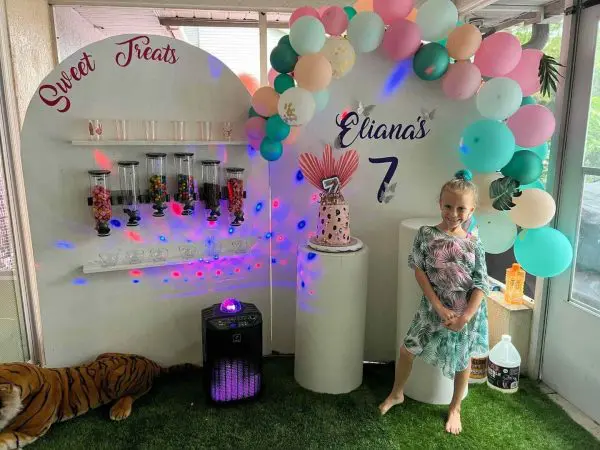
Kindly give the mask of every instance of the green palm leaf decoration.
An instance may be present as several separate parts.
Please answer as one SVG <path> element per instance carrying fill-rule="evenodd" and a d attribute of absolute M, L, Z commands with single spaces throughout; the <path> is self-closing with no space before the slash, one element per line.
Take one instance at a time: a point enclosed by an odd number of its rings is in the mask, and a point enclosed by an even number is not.
<path fill-rule="evenodd" d="M 554 57 L 544 54 L 540 61 L 538 74 L 541 85 L 541 94 L 546 97 L 557 91 L 558 77 L 563 77 L 559 72 L 559 67 L 564 67 Z"/>
<path fill-rule="evenodd" d="M 521 191 L 519 191 L 520 182 L 510 177 L 503 177 L 492 182 L 490 186 L 489 193 L 490 197 L 493 201 L 492 205 L 496 210 L 503 211 L 509 210 L 515 206 L 513 202 L 513 197 L 517 197 L 521 195 Z"/>

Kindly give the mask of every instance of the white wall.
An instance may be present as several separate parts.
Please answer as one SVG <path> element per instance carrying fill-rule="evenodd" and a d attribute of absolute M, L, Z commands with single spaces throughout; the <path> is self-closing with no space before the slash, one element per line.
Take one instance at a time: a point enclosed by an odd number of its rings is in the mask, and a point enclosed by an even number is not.
<path fill-rule="evenodd" d="M 287 265 L 276 264 L 273 268 L 274 287 L 273 304 L 274 329 L 273 342 L 276 350 L 293 353 L 294 343 L 293 319 L 295 312 L 294 301 L 296 280 L 295 265 L 296 247 L 299 242 L 304 242 L 310 232 L 316 229 L 316 189 L 305 180 L 299 183 L 296 179 L 298 153 L 308 150 L 320 155 L 326 142 L 332 143 L 340 130 L 335 123 L 336 115 L 362 101 L 366 105 L 377 105 L 370 116 L 378 123 L 413 125 L 423 110 L 437 109 L 433 119 L 427 126 L 430 132 L 423 140 L 357 140 L 353 146 L 360 154 L 360 165 L 357 173 L 343 193 L 350 204 L 352 234 L 361 239 L 370 247 L 369 286 L 365 358 L 369 360 L 391 360 L 395 356 L 397 264 L 407 264 L 398 260 L 398 225 L 401 220 L 410 217 L 437 216 L 439 210 L 437 200 L 441 185 L 460 168 L 458 145 L 463 128 L 478 117 L 474 101 L 456 102 L 445 99 L 438 82 L 425 82 L 418 79 L 408 66 L 406 79 L 392 95 L 383 95 L 387 79 L 395 66 L 377 52 L 360 55 L 352 71 L 341 80 L 334 80 L 331 85 L 331 100 L 326 110 L 317 114 L 305 128 L 296 145 L 286 148 L 282 159 L 270 165 L 272 196 L 280 200 L 280 207 L 273 211 L 273 231 L 276 238 L 273 244 L 273 255 L 278 261 L 287 259 Z M 387 204 L 377 202 L 377 192 L 389 165 L 369 163 L 369 157 L 383 157 L 398 156 L 398 167 L 392 182 L 397 184 L 395 197 Z M 305 229 L 297 229 L 300 220 L 306 220 Z M 334 154 L 338 157 L 342 152 L 338 150 Z M 345 280 L 331 280 L 341 284 Z"/>
<path fill-rule="evenodd" d="M 170 137 L 169 120 L 187 120 L 190 127 L 188 139 L 198 138 L 193 121 L 244 121 L 251 99 L 239 79 L 220 62 L 203 51 L 181 41 L 153 36 L 150 43 L 153 48 L 172 47 L 180 60 L 175 64 L 134 59 L 126 69 L 116 65 L 115 58 L 122 48 L 115 44 L 133 36 L 119 36 L 93 44 L 72 55 L 46 77 L 42 84 L 56 83 L 62 72 L 77 64 L 85 51 L 95 62 L 95 70 L 74 84 L 68 93 L 72 106 L 64 114 L 43 103 L 38 94 L 30 104 L 22 134 L 22 152 L 27 201 L 37 273 L 46 357 L 48 366 L 70 365 L 88 360 L 105 351 L 135 352 L 168 364 L 186 361 L 201 362 L 201 309 L 230 296 L 256 304 L 264 315 L 264 351 L 270 352 L 269 243 L 264 237 L 269 229 L 269 191 L 266 162 L 244 146 L 179 147 L 103 147 L 101 143 L 94 147 L 71 145 L 71 139 L 87 139 L 87 118 L 104 119 L 105 137 L 115 136 L 110 118 L 128 119 L 133 122 L 148 119 L 157 119 L 168 126 L 159 129 L 163 139 Z M 114 227 L 110 237 L 97 238 L 90 209 L 87 205 L 89 186 L 87 171 L 106 161 L 114 165 L 120 159 L 140 160 L 142 183 L 146 177 L 144 152 L 163 151 L 170 153 L 185 150 L 195 152 L 196 160 L 217 158 L 229 165 L 242 165 L 248 173 L 247 221 L 232 236 L 256 237 L 259 241 L 250 254 L 241 257 L 167 268 L 146 269 L 134 277 L 126 271 L 83 276 L 82 264 L 98 257 L 99 253 L 120 248 L 124 250 L 161 246 L 161 235 L 175 248 L 189 240 L 202 245 L 209 237 L 218 240 L 230 237 L 226 212 L 216 227 L 209 227 L 199 204 L 194 217 L 177 216 L 170 208 L 164 218 L 152 218 L 150 205 L 144 205 L 140 228 Z M 113 217 L 125 224 L 125 216 L 119 206 L 113 206 Z M 172 156 L 170 156 L 170 192 L 174 191 Z M 114 189 L 119 189 L 115 166 L 112 181 Z M 255 207 L 260 201 L 265 207 L 257 212 Z M 201 172 L 196 163 L 196 177 Z M 132 240 L 129 231 L 137 232 Z"/>
<path fill-rule="evenodd" d="M 54 23 L 57 42 L 58 55 L 59 63 L 76 51 L 88 45 L 101 40 L 106 37 L 104 33 L 93 26 L 94 25 L 85 19 L 72 7 L 54 7 Z"/>

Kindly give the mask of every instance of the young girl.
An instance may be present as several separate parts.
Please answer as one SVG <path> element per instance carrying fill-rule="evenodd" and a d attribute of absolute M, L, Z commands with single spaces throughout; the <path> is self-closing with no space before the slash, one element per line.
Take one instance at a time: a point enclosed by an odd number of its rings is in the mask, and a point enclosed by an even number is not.
<path fill-rule="evenodd" d="M 415 270 L 416 278 L 424 294 L 417 312 L 405 337 L 396 368 L 395 379 L 392 391 L 380 407 L 381 414 L 385 414 L 390 408 L 404 401 L 403 388 L 410 374 L 414 357 L 419 355 L 427 362 L 440 368 L 445 376 L 454 380 L 454 390 L 445 428 L 448 433 L 459 434 L 462 429 L 460 414 L 461 401 L 470 375 L 470 359 L 473 354 L 486 352 L 488 348 L 488 332 L 486 303 L 481 301 L 488 290 L 485 254 L 478 237 L 464 230 L 463 225 L 470 221 L 477 202 L 476 186 L 471 182 L 472 175 L 467 171 L 459 171 L 454 178 L 442 187 L 439 200 L 442 222 L 436 226 L 426 226 L 421 228 L 416 236 L 412 253 L 409 259 L 409 266 Z"/>

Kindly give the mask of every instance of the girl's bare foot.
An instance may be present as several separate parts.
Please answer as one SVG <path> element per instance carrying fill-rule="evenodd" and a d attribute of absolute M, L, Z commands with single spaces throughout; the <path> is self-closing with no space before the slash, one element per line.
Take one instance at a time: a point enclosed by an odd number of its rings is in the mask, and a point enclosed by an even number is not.
<path fill-rule="evenodd" d="M 456 435 L 460 434 L 462 430 L 462 426 L 461 422 L 460 411 L 459 409 L 449 409 L 448 417 L 445 428 L 447 432 Z"/>
<path fill-rule="evenodd" d="M 384 402 L 379 405 L 379 409 L 381 414 L 382 415 L 386 414 L 393 406 L 404 403 L 404 396 L 402 391 L 398 394 L 391 393 L 388 397 L 384 401 Z"/>

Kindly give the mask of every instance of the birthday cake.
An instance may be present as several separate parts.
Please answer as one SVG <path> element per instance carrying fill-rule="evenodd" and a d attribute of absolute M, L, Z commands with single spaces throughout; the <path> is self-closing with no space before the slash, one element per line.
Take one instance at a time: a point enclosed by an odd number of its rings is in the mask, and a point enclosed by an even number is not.
<path fill-rule="evenodd" d="M 309 239 L 309 245 L 335 249 L 345 249 L 352 250 L 351 246 L 356 246 L 358 241 L 351 236 L 349 206 L 341 191 L 348 183 L 358 167 L 359 158 L 356 150 L 348 150 L 336 161 L 333 155 L 331 145 L 326 145 L 322 160 L 310 153 L 302 153 L 299 158 L 300 167 L 304 175 L 310 183 L 321 191 L 319 206 L 317 212 L 317 222 L 316 235 Z"/>

